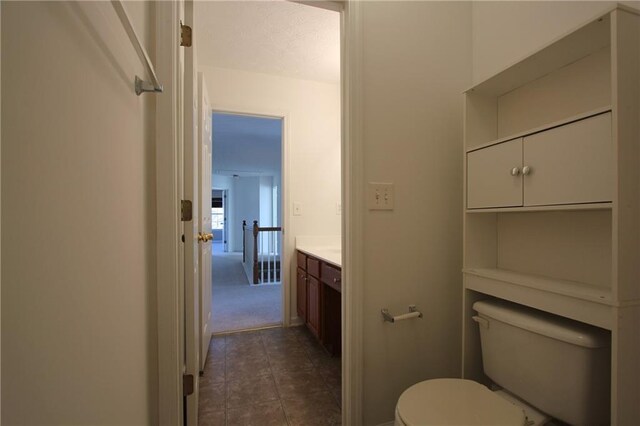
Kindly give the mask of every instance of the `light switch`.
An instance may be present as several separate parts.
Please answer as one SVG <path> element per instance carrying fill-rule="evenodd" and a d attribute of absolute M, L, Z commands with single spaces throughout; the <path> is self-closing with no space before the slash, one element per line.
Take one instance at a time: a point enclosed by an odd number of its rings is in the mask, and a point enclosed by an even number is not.
<path fill-rule="evenodd" d="M 394 210 L 394 188 L 393 183 L 380 183 L 370 182 L 368 185 L 368 208 L 371 210 Z"/>
<path fill-rule="evenodd" d="M 302 207 L 300 202 L 293 202 L 293 215 L 296 216 L 301 216 L 302 214 Z"/>
<path fill-rule="evenodd" d="M 341 215 L 342 211 L 341 202 L 337 202 L 336 205 L 336 215 Z"/>

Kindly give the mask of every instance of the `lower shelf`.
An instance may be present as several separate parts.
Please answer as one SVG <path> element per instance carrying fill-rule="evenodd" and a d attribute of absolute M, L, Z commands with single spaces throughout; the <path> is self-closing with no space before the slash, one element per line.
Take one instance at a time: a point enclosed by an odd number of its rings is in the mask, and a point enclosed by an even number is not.
<path fill-rule="evenodd" d="M 549 278 L 497 269 L 473 268 L 463 269 L 465 288 L 511 301 L 610 330 L 613 325 L 613 302 L 611 290 L 587 284 Z"/>

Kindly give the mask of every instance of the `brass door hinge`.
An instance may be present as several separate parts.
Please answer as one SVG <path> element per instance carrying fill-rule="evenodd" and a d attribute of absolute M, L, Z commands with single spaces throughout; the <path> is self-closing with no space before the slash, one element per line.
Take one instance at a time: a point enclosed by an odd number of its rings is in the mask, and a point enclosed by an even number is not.
<path fill-rule="evenodd" d="M 180 23 L 180 46 L 187 47 L 191 47 L 192 45 L 192 28 L 189 26 Z"/>
<path fill-rule="evenodd" d="M 188 396 L 194 393 L 194 376 L 190 374 L 184 374 L 183 377 L 183 396 Z"/>
<path fill-rule="evenodd" d="M 193 216 L 192 201 L 190 200 L 181 200 L 181 221 L 188 222 L 186 221 L 191 221 Z"/>

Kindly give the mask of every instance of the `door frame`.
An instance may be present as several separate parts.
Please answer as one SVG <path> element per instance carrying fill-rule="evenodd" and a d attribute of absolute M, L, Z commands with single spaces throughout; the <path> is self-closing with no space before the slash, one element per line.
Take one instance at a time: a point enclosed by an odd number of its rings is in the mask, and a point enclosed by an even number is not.
<path fill-rule="evenodd" d="M 211 102 L 210 106 L 211 110 L 211 114 L 215 113 L 219 113 L 269 118 L 282 119 L 281 151 L 281 200 L 280 200 L 282 216 L 281 278 L 282 327 L 288 327 L 291 323 L 290 294 L 290 269 L 289 264 L 290 260 L 287 250 L 290 247 L 294 247 L 294 242 L 290 240 L 290 234 L 288 228 L 290 222 L 289 217 L 289 190 L 288 177 L 290 172 L 289 139 L 289 130 L 290 116 L 288 112 L 280 110 L 274 110 L 262 108 L 242 107 L 237 106 L 230 107 Z M 212 119 L 212 133 L 215 125 Z"/>
<path fill-rule="evenodd" d="M 180 178 L 182 160 L 180 128 L 181 123 L 178 113 L 178 77 L 177 72 L 179 29 L 179 10 L 182 0 L 167 2 L 156 2 L 156 63 L 158 76 L 164 85 L 164 93 L 156 95 L 156 208 L 157 228 L 155 237 L 157 297 L 158 424 L 183 425 L 182 383 L 182 348 L 184 344 L 182 298 L 184 291 L 181 261 Z M 364 185 L 362 111 L 362 3 L 356 0 L 341 2 L 326 1 L 327 8 L 334 10 L 339 4 L 341 19 L 342 169 L 343 238 L 342 247 L 344 264 L 342 270 L 344 286 L 342 301 L 343 335 L 343 404 L 342 423 L 357 426 L 362 425 L 363 379 L 363 250 Z M 283 220 L 288 214 L 288 206 L 284 203 Z M 312 6 L 323 7 L 323 2 L 311 2 Z"/>

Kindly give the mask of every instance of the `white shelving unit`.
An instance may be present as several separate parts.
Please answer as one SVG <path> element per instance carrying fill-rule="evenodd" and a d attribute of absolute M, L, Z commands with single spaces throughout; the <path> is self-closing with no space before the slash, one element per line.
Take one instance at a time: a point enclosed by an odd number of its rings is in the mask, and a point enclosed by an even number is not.
<path fill-rule="evenodd" d="M 465 92 L 464 149 L 465 190 L 464 211 L 464 266 L 463 377 L 486 382 L 482 369 L 480 342 L 472 305 L 476 300 L 501 298 L 609 330 L 611 334 L 611 424 L 636 424 L 640 418 L 640 236 L 640 17 L 638 11 L 618 5 Z"/>

